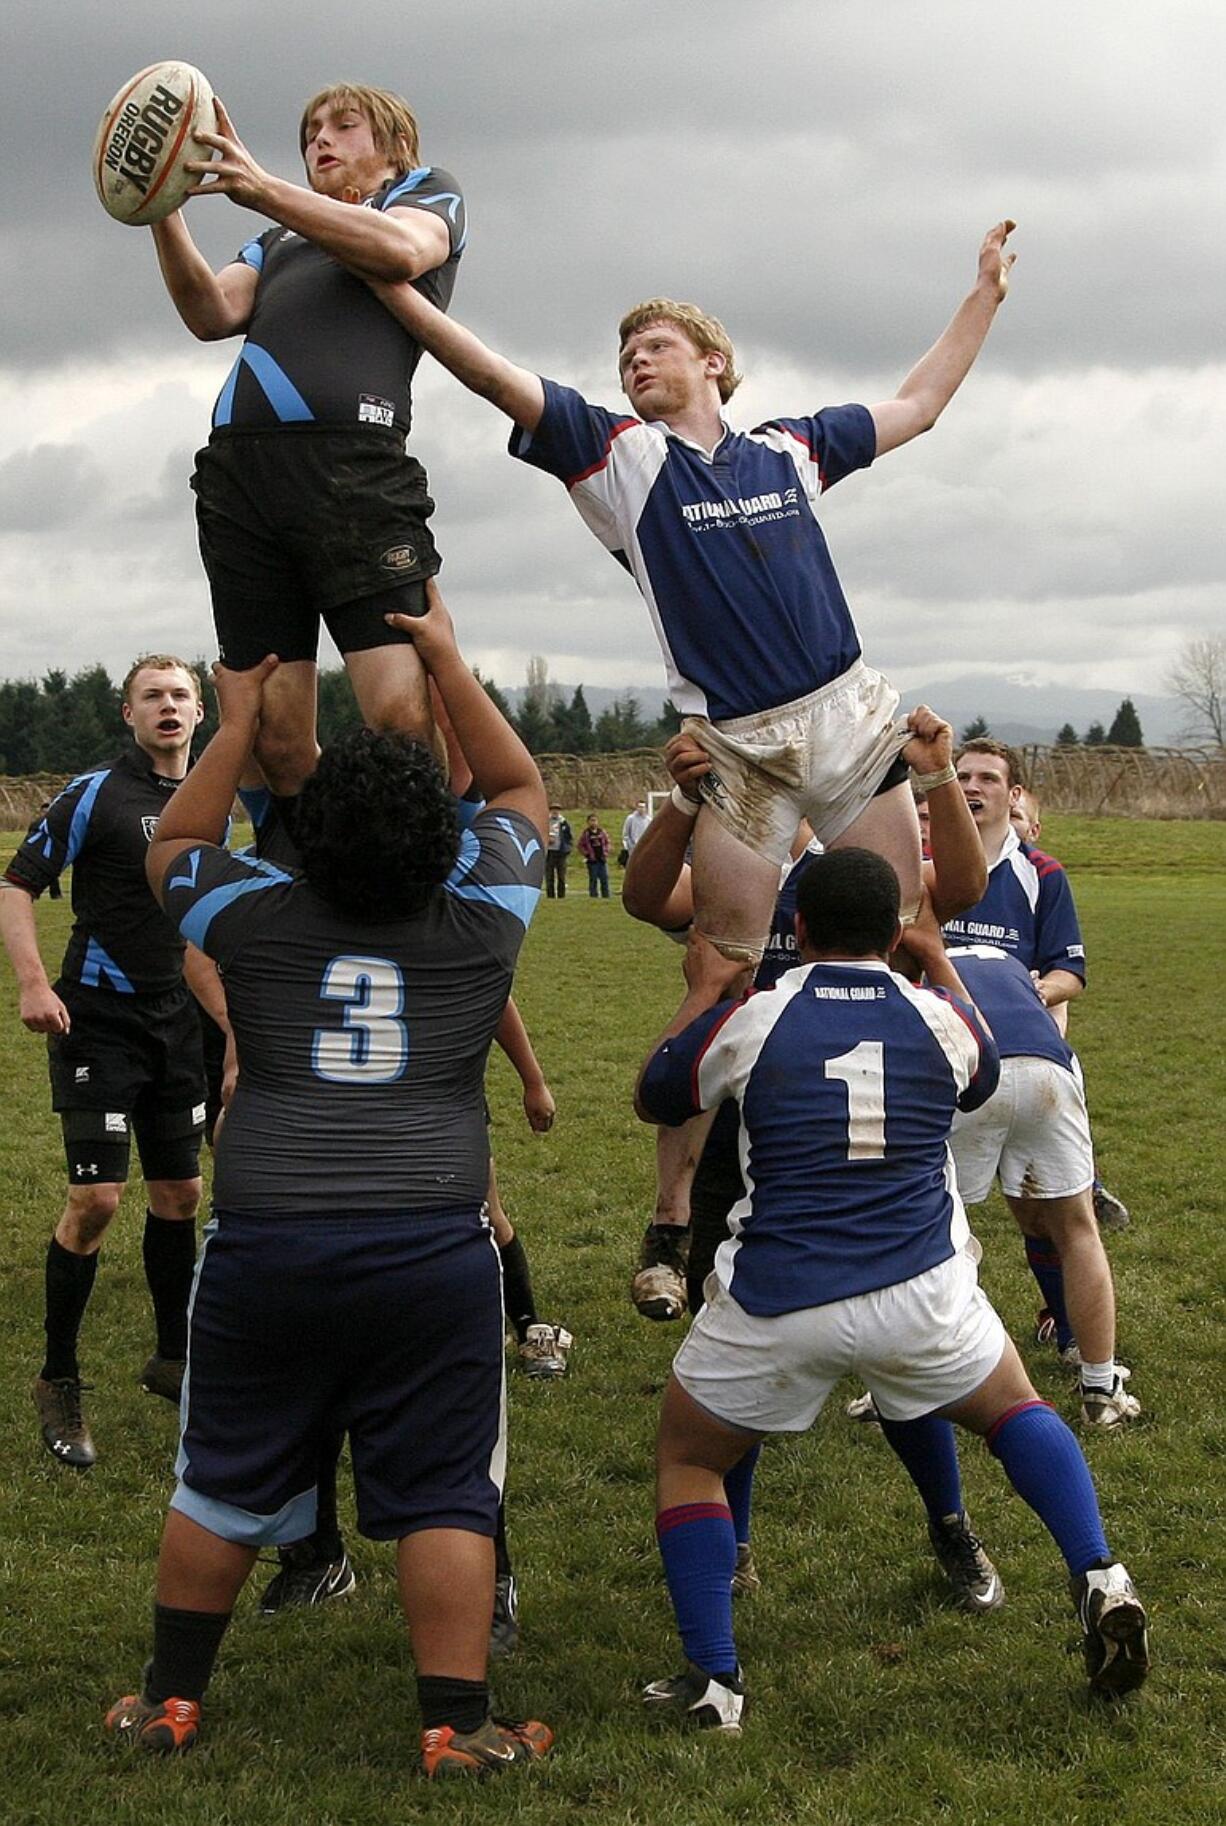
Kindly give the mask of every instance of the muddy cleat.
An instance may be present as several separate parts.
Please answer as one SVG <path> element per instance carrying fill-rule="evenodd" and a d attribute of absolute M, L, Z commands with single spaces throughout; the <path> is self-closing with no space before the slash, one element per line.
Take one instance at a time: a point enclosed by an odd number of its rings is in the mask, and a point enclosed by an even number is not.
<path fill-rule="evenodd" d="M 762 1581 L 756 1567 L 751 1547 L 748 1543 L 738 1543 L 736 1550 L 736 1567 L 730 1584 L 733 1598 L 753 1595 L 760 1589 Z"/>
<path fill-rule="evenodd" d="M 845 1411 L 848 1418 L 863 1424 L 880 1425 L 880 1415 L 871 1392 L 867 1392 L 849 1402 L 846 1407 Z"/>
<path fill-rule="evenodd" d="M 537 1720 L 516 1722 L 488 1717 L 475 1733 L 458 1733 L 451 1726 L 435 1727 L 422 1733 L 421 1765 L 424 1775 L 430 1779 L 460 1775 L 491 1775 L 513 1766 L 532 1762 L 547 1754 L 554 1740 L 553 1729 Z"/>
<path fill-rule="evenodd" d="M 964 1513 L 943 1517 L 938 1521 L 929 1520 L 928 1533 L 934 1553 L 951 1586 L 958 1607 L 973 1613 L 986 1613 L 1002 1606 L 1005 1599 L 1004 1588 L 996 1569 L 972 1531 L 968 1516 Z"/>
<path fill-rule="evenodd" d="M 1100 1180 L 1095 1180 L 1092 1190 L 1093 1213 L 1101 1230 L 1122 1230 L 1130 1225 L 1130 1214 L 1126 1205 L 1106 1188 Z"/>
<path fill-rule="evenodd" d="M 1138 1399 L 1127 1392 L 1125 1384 L 1131 1372 L 1123 1366 L 1117 1365 L 1113 1388 L 1109 1391 L 1081 1386 L 1082 1419 L 1085 1424 L 1100 1430 L 1111 1430 L 1140 1415 L 1141 1405 Z"/>
<path fill-rule="evenodd" d="M 518 1354 L 530 1379 L 555 1379 L 565 1375 L 568 1356 L 573 1344 L 573 1336 L 565 1328 L 542 1322 L 529 1325 L 523 1342 L 518 1345 Z"/>
<path fill-rule="evenodd" d="M 516 1651 L 519 1641 L 518 1606 L 518 1584 L 512 1573 L 497 1575 L 495 1580 L 494 1603 L 490 1634 L 489 1655 L 492 1660 L 506 1659 Z"/>
<path fill-rule="evenodd" d="M 185 1360 L 168 1358 L 155 1353 L 147 1361 L 141 1373 L 140 1386 L 148 1393 L 161 1396 L 179 1407 L 186 1364 Z"/>
<path fill-rule="evenodd" d="M 47 1380 L 41 1377 L 35 1379 L 32 1389 L 33 1400 L 39 1417 L 42 1441 L 49 1453 L 59 1462 L 79 1470 L 88 1470 L 96 1461 L 96 1451 L 83 1415 L 81 1396 L 84 1385 L 77 1377 Z"/>
<path fill-rule="evenodd" d="M 1073 1594 L 1084 1633 L 1083 1647 L 1091 1690 L 1111 1695 L 1121 1695 L 1138 1687 L 1145 1680 L 1149 1666 L 1146 1614 L 1125 1567 L 1117 1562 L 1105 1568 L 1092 1569 L 1073 1582 Z"/>
<path fill-rule="evenodd" d="M 347 1555 L 343 1550 L 337 1560 L 324 1560 L 318 1557 L 313 1542 L 308 1541 L 280 1551 L 281 1569 L 271 1580 L 261 1595 L 258 1606 L 261 1614 L 272 1615 L 286 1608 L 319 1606 L 333 1600 L 351 1597 L 356 1589 L 356 1578 Z"/>
<path fill-rule="evenodd" d="M 633 1303 L 640 1314 L 646 1318 L 659 1321 L 670 1321 L 681 1317 L 687 1309 L 686 1277 L 691 1235 L 690 1226 L 653 1224 L 648 1225 L 641 1248 L 640 1265 L 632 1280 L 631 1294 Z"/>
<path fill-rule="evenodd" d="M 718 1679 L 692 1663 L 688 1663 L 683 1673 L 653 1682 L 642 1693 L 643 1704 L 650 1710 L 675 1712 L 689 1727 L 740 1736 L 746 1700 L 739 1674 Z"/>
<path fill-rule="evenodd" d="M 157 1703 L 140 1696 L 130 1695 L 120 1699 L 107 1713 L 104 1726 L 108 1732 L 144 1750 L 158 1754 L 166 1754 L 186 1751 L 194 1745 L 199 1733 L 202 1706 L 196 1701 L 173 1697 Z"/>

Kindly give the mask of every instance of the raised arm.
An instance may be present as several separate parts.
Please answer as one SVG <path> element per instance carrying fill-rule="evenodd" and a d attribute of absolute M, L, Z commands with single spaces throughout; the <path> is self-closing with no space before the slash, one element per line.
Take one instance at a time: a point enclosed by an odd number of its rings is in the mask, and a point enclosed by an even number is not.
<path fill-rule="evenodd" d="M 203 341 L 219 340 L 242 332 L 251 318 L 258 282 L 258 272 L 243 262 L 232 262 L 215 274 L 193 241 L 180 210 L 151 227 L 162 279 L 181 319 L 194 336 Z"/>
<path fill-rule="evenodd" d="M 426 211 L 412 208 L 370 209 L 353 207 L 361 200 L 355 191 L 346 201 L 330 198 L 265 172 L 242 143 L 221 101 L 215 101 L 217 132 L 197 132 L 196 139 L 219 156 L 189 162 L 187 168 L 199 174 L 191 195 L 199 197 L 222 195 L 269 218 L 309 240 L 363 276 L 388 281 L 411 280 L 442 264 L 450 255 L 449 233 L 441 219 Z"/>
<path fill-rule="evenodd" d="M 625 873 L 622 892 L 624 909 L 633 917 L 668 932 L 682 932 L 693 922 L 693 893 L 686 853 L 694 833 L 694 822 L 701 804 L 696 795 L 696 783 L 710 768 L 710 758 L 687 732 L 672 737 L 665 749 L 665 759 L 676 785 L 675 795 L 661 806 L 633 849 Z"/>
<path fill-rule="evenodd" d="M 264 682 L 278 662 L 271 655 L 259 665 L 241 673 L 216 664 L 212 672 L 221 717 L 218 730 L 161 815 L 146 857 L 146 873 L 152 891 L 161 904 L 164 879 L 172 863 L 183 850 L 197 843 L 220 845 L 240 782 L 248 766 L 259 727 Z"/>
<path fill-rule="evenodd" d="M 985 340 L 996 312 L 1008 292 L 1009 274 L 1016 256 L 1004 252 L 1004 242 L 1017 224 L 1005 219 L 990 230 L 981 245 L 976 283 L 939 339 L 908 374 L 894 399 L 870 408 L 877 434 L 878 457 L 931 428 L 968 373 Z"/>
<path fill-rule="evenodd" d="M 533 821 L 543 844 L 547 828 L 547 802 L 544 786 L 532 756 L 472 673 L 457 646 L 452 622 L 433 579 L 426 583 L 427 613 L 417 617 L 388 613 L 387 622 L 411 636 L 426 669 L 434 681 L 460 747 L 471 768 L 474 781 L 488 808 L 516 809 Z"/>
<path fill-rule="evenodd" d="M 539 376 L 517 365 L 488 348 L 473 332 L 433 305 L 410 284 L 390 284 L 367 281 L 385 306 L 420 345 L 470 390 L 488 400 L 529 433 L 537 428 L 544 410 L 544 386 Z"/>
<path fill-rule="evenodd" d="M 907 718 L 914 735 L 901 754 L 924 788 L 928 807 L 931 862 L 925 865 L 924 873 L 937 921 L 941 924 L 980 901 L 987 888 L 987 868 L 981 838 L 955 774 L 952 760 L 953 734 L 951 726 L 925 705 L 918 706 Z"/>

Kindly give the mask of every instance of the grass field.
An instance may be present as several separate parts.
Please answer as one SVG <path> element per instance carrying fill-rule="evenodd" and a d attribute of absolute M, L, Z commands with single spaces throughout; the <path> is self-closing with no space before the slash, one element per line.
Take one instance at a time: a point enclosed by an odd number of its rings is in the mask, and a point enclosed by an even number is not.
<path fill-rule="evenodd" d="M 1073 1012 L 1104 1176 L 1133 1209 L 1132 1228 L 1109 1239 L 1120 1304 L 1119 1348 L 1145 1412 L 1128 1434 L 1087 1441 L 1113 1546 L 1133 1572 L 1151 1611 L 1155 1665 L 1149 1687 L 1121 1709 L 1088 1702 L 1062 1565 L 1051 1542 L 976 1441 L 963 1450 L 968 1507 L 1008 1587 L 1004 1611 L 974 1619 L 948 1608 L 912 1489 L 875 1431 L 846 1423 L 841 1389 L 809 1437 L 770 1446 L 761 1465 L 754 1537 L 764 1588 L 739 1609 L 740 1644 L 754 1705 L 741 1741 L 680 1736 L 639 1716 L 637 1688 L 679 1665 L 652 1537 L 649 1462 L 658 1395 L 680 1331 L 641 1322 L 627 1303 L 628 1274 L 652 1192 L 652 1149 L 628 1102 L 634 1068 L 678 998 L 679 953 L 610 904 L 588 901 L 577 861 L 567 901 L 541 904 L 516 989 L 560 1108 L 550 1137 L 529 1136 L 505 1061 L 490 1071 L 500 1180 L 533 1262 L 540 1308 L 577 1334 L 570 1376 L 553 1386 L 512 1377 L 511 1538 L 522 1586 L 523 1648 L 496 1678 L 499 1708 L 548 1718 L 559 1735 L 549 1764 L 490 1785 L 430 1789 L 414 1776 L 418 1725 L 388 1550 L 353 1538 L 360 1593 L 332 1611 L 261 1621 L 244 1593 L 209 1695 L 205 1741 L 192 1757 L 168 1765 L 116 1752 L 100 1731 L 104 1706 L 135 1682 L 148 1645 L 153 1564 L 174 1452 L 174 1415 L 136 1387 L 152 1334 L 140 1262 L 138 1193 L 129 1194 L 108 1242 L 82 1345 L 99 1466 L 84 1478 L 56 1466 L 40 1449 L 27 1384 L 39 1365 L 43 1248 L 61 1197 L 62 1152 L 48 1104 L 41 1044 L 20 1029 L 6 974 L 0 1186 L 5 1238 L 2 1298 L 3 1604 L 0 1613 L 1 1821 L 177 1826 L 388 1826 L 408 1820 L 598 1819 L 610 1826 L 757 1821 L 1050 1825 L 1204 1822 L 1226 1819 L 1224 1550 L 1222 1109 L 1226 1091 L 1221 985 L 1226 913 L 1226 826 L 1052 819 L 1041 839 L 1071 870 L 1086 933 L 1093 989 Z M 1027 1355 L 1039 1390 L 1072 1417 L 1071 1386 L 1030 1340 L 1036 1298 L 1009 1215 L 996 1197 L 977 1213 L 985 1283 Z M 40 905 L 47 958 L 58 957 L 67 925 L 65 903 Z"/>

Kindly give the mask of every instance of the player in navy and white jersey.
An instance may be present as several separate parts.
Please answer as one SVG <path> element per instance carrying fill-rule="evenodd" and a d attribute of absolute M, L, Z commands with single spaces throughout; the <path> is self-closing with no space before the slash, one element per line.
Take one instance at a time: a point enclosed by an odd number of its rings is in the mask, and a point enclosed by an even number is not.
<path fill-rule="evenodd" d="M 944 922 L 945 938 L 950 945 L 988 944 L 1013 954 L 1035 976 L 1043 1005 L 1053 1009 L 1075 998 L 1084 989 L 1086 973 L 1085 949 L 1069 882 L 1060 863 L 1018 835 L 1011 822 L 1010 810 L 1021 784 L 1016 756 L 1007 745 L 985 736 L 964 744 L 955 759 L 958 778 L 982 840 L 988 871 L 987 889 L 977 903 Z"/>
<path fill-rule="evenodd" d="M 740 1151 L 747 1190 L 716 1259 L 716 1287 L 673 1362 L 657 1443 L 657 1533 L 688 1665 L 683 1674 L 647 1687 L 645 1702 L 711 1728 L 739 1731 L 745 1698 L 730 1618 L 736 1540 L 721 1480 L 756 1438 L 811 1426 L 838 1376 L 857 1369 L 892 1420 L 939 1412 L 985 1436 L 1013 1484 L 1051 1529 L 1076 1583 L 1092 1686 L 1115 1693 L 1139 1684 L 1148 1667 L 1144 1613 L 1125 1570 L 1109 1555 L 1086 1462 L 1068 1428 L 1036 1395 L 1000 1321 L 978 1286 L 970 1239 L 949 1156 L 948 1132 L 956 1110 L 976 1108 L 992 1094 L 1000 1067 L 993 1041 L 971 1006 L 953 994 L 915 988 L 890 971 L 886 959 L 900 938 L 898 880 L 880 857 L 843 849 L 812 860 L 799 885 L 797 927 L 804 962 L 767 992 L 723 1000 L 733 967 L 696 935 L 689 942 L 686 1003 L 642 1068 L 636 1104 L 645 1120 L 680 1122 L 734 1094 L 740 1106 Z M 957 985 L 939 944 L 924 941 L 933 978 Z"/>
<path fill-rule="evenodd" d="M 68 1174 L 67 1201 L 48 1245 L 45 1282 L 46 1357 L 33 1389 L 43 1443 L 59 1463 L 87 1470 L 97 1457 L 82 1407 L 77 1341 L 97 1271 L 100 1246 L 127 1183 L 131 1137 L 136 1136 L 147 1197 L 143 1255 L 157 1326 L 156 1349 L 141 1372 L 144 1387 L 177 1403 L 186 1352 L 187 1303 L 195 1257 L 194 1219 L 200 1198 L 199 1153 L 205 1098 L 199 1032 L 184 981 L 184 941 L 150 894 L 144 864 L 154 828 L 187 772 L 192 739 L 203 715 L 199 679 L 186 663 L 171 655 L 152 655 L 136 661 L 123 683 L 123 717 L 135 739 L 112 761 L 75 777 L 36 820 L 8 866 L 0 901 L 0 926 L 18 978 L 21 1020 L 30 1031 L 47 1036 L 53 1108 L 61 1119 Z M 33 902 L 71 869 L 74 922 L 57 982 L 51 986 L 39 954 Z"/>
<path fill-rule="evenodd" d="M 721 324 L 693 306 L 655 298 L 631 311 L 620 323 L 619 373 L 632 413 L 609 411 L 504 359 L 404 285 L 377 287 L 397 316 L 440 362 L 513 419 L 512 454 L 560 478 L 597 539 L 632 574 L 648 605 L 665 658 L 671 697 L 713 758 L 694 847 L 696 924 L 727 956 L 758 961 L 782 864 L 801 816 L 824 844 L 865 844 L 890 858 L 903 880 L 904 909 L 912 914 L 920 900 L 919 844 L 914 810 L 897 757 L 910 732 L 895 720 L 898 694 L 861 659 L 859 640 L 815 513 L 816 502 L 832 484 L 931 427 L 969 371 L 1007 290 L 1013 256 L 1003 250 L 1012 222 L 991 229 L 980 250 L 977 281 L 944 333 L 890 400 L 872 407 L 849 405 L 769 421 L 746 433 L 733 430 L 722 413 L 738 382 L 732 346 Z"/>
<path fill-rule="evenodd" d="M 244 334 L 244 345 L 216 404 L 210 441 L 199 454 L 193 479 L 202 557 L 208 574 L 220 650 L 228 667 L 246 669 L 276 651 L 283 663 L 270 685 L 258 743 L 258 757 L 271 786 L 309 771 L 315 756 L 315 661 L 321 616 L 344 657 L 363 715 L 369 725 L 427 737 L 430 724 L 424 677 L 412 646 L 384 620 L 386 611 L 422 612 L 422 584 L 440 568 L 428 521 L 433 510 L 424 469 L 404 452 L 419 346 L 378 302 L 364 279 L 403 280 L 446 309 L 466 237 L 463 194 L 451 173 L 419 162 L 417 121 L 402 98 L 361 84 L 323 88 L 304 108 L 299 135 L 308 186 L 277 179 L 256 164 L 218 101 L 216 132 L 202 133 L 196 196 L 223 196 L 274 221 L 215 275 L 197 251 L 181 210 L 151 228 L 164 281 L 184 324 L 203 341 Z"/>
<path fill-rule="evenodd" d="M 1092 1201 L 1093 1153 L 1089 1119 L 1077 1060 L 1020 959 L 993 946 L 951 947 L 950 959 L 992 1029 L 1002 1060 L 1001 1085 L 988 1107 L 955 1120 L 951 1141 L 961 1194 L 969 1205 L 985 1200 L 995 1178 L 1024 1236 L 1027 1259 L 1051 1316 L 1064 1362 L 1079 1372 L 1083 1420 L 1108 1430 L 1138 1415 L 1141 1405 L 1123 1386 L 1129 1373 L 1115 1362 L 1115 1292 Z"/>
<path fill-rule="evenodd" d="M 543 875 L 544 792 L 534 763 L 459 656 L 447 612 L 434 597 L 428 614 L 408 624 L 488 802 L 463 834 L 440 768 L 425 747 L 360 729 L 329 748 L 304 786 L 293 819 L 301 878 L 259 858 L 230 855 L 217 841 L 254 740 L 267 670 L 217 671 L 222 724 L 149 857 L 149 880 L 173 921 L 222 967 L 239 1060 L 238 1082 L 216 1150 L 213 1216 L 194 1287 L 178 1478 L 162 1540 L 153 1656 L 143 1692 L 117 1702 L 107 1723 L 154 1749 L 186 1747 L 198 1732 L 201 1699 L 233 1605 L 261 1547 L 311 1532 L 319 1436 L 338 1426 L 349 1431 L 362 1532 L 398 1542 L 398 1570 L 417 1671 L 425 1772 L 496 1769 L 544 1752 L 552 1736 L 543 1725 L 494 1725 L 485 1682 L 494 1576 L 493 1540 L 505 1462 L 502 1299 L 498 1261 L 483 1208 L 488 1172 L 483 1086 L 485 1063 Z"/>

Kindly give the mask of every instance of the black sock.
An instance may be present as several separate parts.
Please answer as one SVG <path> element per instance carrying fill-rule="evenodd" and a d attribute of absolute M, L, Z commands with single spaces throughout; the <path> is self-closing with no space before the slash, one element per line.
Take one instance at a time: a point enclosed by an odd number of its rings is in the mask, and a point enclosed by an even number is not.
<path fill-rule="evenodd" d="M 478 1730 L 489 1714 L 489 1693 L 487 1683 L 444 1676 L 418 1676 L 416 1684 L 423 1731 L 450 1725 L 457 1732 L 466 1734 Z"/>
<path fill-rule="evenodd" d="M 512 1567 L 506 1533 L 505 1516 L 505 1498 L 500 1498 L 497 1514 L 495 1542 L 495 1577 L 504 1577 L 512 1574 Z"/>
<path fill-rule="evenodd" d="M 156 1703 L 174 1697 L 197 1701 L 203 1698 L 222 1639 L 230 1620 L 230 1613 L 214 1613 L 176 1609 L 154 1603 L 154 1650 L 145 1681 L 144 1697 Z"/>
<path fill-rule="evenodd" d="M 187 1356 L 187 1313 L 196 1257 L 195 1221 L 164 1219 L 147 1210 L 143 1244 L 144 1269 L 155 1313 L 158 1355 L 179 1362 Z"/>
<path fill-rule="evenodd" d="M 515 1234 L 509 1243 L 499 1246 L 502 1265 L 504 1307 L 507 1318 L 513 1327 L 519 1343 L 525 1340 L 528 1327 L 538 1322 L 538 1318 L 527 1259 L 519 1237 Z"/>
<path fill-rule="evenodd" d="M 65 1249 L 53 1236 L 48 1245 L 45 1274 L 45 1325 L 47 1352 L 41 1375 L 46 1380 L 73 1379 L 79 1374 L 76 1349 L 81 1323 L 96 1277 L 99 1252 L 80 1255 Z"/>

